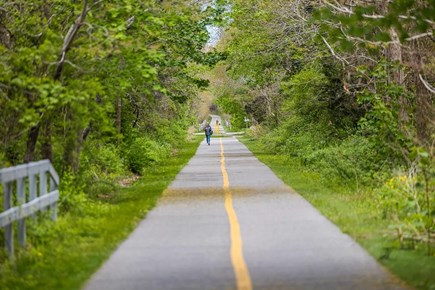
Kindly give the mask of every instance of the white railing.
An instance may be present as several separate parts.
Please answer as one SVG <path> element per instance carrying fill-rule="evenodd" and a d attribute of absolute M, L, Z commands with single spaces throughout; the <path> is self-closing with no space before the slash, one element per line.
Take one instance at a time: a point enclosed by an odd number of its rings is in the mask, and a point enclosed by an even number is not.
<path fill-rule="evenodd" d="M 13 221 L 18 221 L 18 242 L 20 246 L 24 247 L 26 243 L 26 231 L 25 218 L 33 215 L 37 212 L 50 208 L 52 219 L 56 221 L 57 215 L 57 202 L 59 198 L 59 192 L 57 189 L 59 182 L 59 177 L 49 160 L 42 160 L 42 161 L 25 164 L 0 170 L 0 182 L 3 186 L 4 200 L 4 211 L 0 213 L 0 228 L 5 227 L 5 248 L 12 260 L 14 256 Z"/>

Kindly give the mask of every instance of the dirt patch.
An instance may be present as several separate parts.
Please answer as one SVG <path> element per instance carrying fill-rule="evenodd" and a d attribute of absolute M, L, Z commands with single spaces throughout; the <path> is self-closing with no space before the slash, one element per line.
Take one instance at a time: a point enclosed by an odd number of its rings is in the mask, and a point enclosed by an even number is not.
<path fill-rule="evenodd" d="M 140 177 L 139 175 L 134 175 L 120 180 L 119 182 L 118 180 L 118 184 L 123 187 L 128 187 L 135 183 Z"/>

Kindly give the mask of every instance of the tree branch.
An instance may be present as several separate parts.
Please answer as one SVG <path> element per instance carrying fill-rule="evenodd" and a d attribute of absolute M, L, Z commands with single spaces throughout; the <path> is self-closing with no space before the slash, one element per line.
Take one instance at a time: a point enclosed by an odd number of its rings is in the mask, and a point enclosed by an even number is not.
<path fill-rule="evenodd" d="M 349 64 L 349 62 L 343 58 L 337 55 L 335 52 L 323 36 L 321 36 L 321 37 L 323 41 L 330 51 L 333 56 L 340 61 L 344 63 Z"/>
<path fill-rule="evenodd" d="M 419 76 L 419 78 L 427 90 L 434 94 L 435 94 L 435 88 L 430 85 L 423 77 L 420 73 Z"/>
<path fill-rule="evenodd" d="M 135 16 L 133 14 L 133 16 L 129 18 L 126 22 L 126 29 L 128 30 L 133 24 L 135 20 Z"/>
<path fill-rule="evenodd" d="M 88 9 L 86 13 L 88 12 L 93 8 L 99 4 L 103 2 L 103 0 L 99 0 L 99 1 L 94 2 Z"/>
<path fill-rule="evenodd" d="M 340 12 L 344 13 L 353 14 L 352 10 L 348 9 L 349 8 L 345 7 L 336 6 L 329 2 L 330 1 L 323 0 L 322 2 L 327 5 L 331 7 Z M 336 1 L 334 2 L 338 5 L 341 5 Z"/>
<path fill-rule="evenodd" d="M 428 36 L 432 36 L 434 34 L 431 32 L 426 32 L 428 33 L 424 33 L 417 35 L 407 38 L 406 37 L 406 41 L 410 41 L 414 40 Z"/>
<path fill-rule="evenodd" d="M 354 11 L 353 10 L 346 7 L 341 6 L 337 1 L 334 1 L 336 5 L 333 4 L 326 0 L 321 1 L 327 5 L 333 8 L 337 11 L 343 13 L 354 15 Z M 371 15 L 367 14 L 363 14 L 361 15 L 365 18 L 372 19 L 383 19 L 387 16 L 384 15 L 372 14 Z M 415 16 L 401 15 L 399 15 L 398 18 L 403 19 L 407 19 L 418 20 Z M 434 26 L 435 22 L 434 21 L 427 19 L 421 19 L 424 21 Z"/>
<path fill-rule="evenodd" d="M 62 72 L 65 61 L 66 54 L 70 47 L 76 35 L 83 23 L 85 19 L 86 15 L 89 10 L 88 9 L 88 0 L 84 0 L 84 6 L 82 12 L 77 18 L 71 26 L 66 36 L 65 37 L 64 42 L 62 48 L 61 54 L 59 58 L 58 64 L 53 79 L 58 80 L 59 79 Z"/>
<path fill-rule="evenodd" d="M 367 43 L 372 45 L 381 47 L 386 45 L 397 44 L 406 47 L 406 45 L 401 43 L 399 39 L 390 41 L 372 41 L 358 37 L 347 35 L 341 26 L 340 28 L 341 32 L 345 36 L 347 40 L 353 40 L 358 41 L 363 43 Z M 424 33 L 409 37 L 404 40 L 408 42 L 411 41 L 425 37 L 429 37 L 432 36 L 432 32 L 426 32 L 428 33 Z"/>

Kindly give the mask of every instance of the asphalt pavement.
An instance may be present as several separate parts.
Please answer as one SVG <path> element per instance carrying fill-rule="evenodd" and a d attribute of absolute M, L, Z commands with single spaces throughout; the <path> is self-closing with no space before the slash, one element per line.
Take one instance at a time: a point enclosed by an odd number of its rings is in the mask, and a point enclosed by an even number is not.
<path fill-rule="evenodd" d="M 266 166 L 257 160 L 243 144 L 233 137 L 221 138 L 212 138 L 210 147 L 203 141 L 196 154 L 164 193 L 158 204 L 139 225 L 129 238 L 122 243 L 109 259 L 83 288 L 87 290 L 180 289 L 199 290 L 216 289 L 353 289 L 408 289 L 400 281 L 381 266 L 355 242 L 321 214 L 304 199 L 287 186 Z"/>

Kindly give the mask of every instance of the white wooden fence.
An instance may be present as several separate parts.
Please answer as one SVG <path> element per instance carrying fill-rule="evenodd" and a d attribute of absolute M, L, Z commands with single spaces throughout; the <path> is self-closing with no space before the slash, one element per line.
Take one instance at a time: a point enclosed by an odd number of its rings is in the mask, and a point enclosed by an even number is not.
<path fill-rule="evenodd" d="M 59 198 L 59 192 L 57 189 L 59 182 L 59 177 L 49 160 L 42 160 L 42 161 L 25 164 L 0 170 L 0 182 L 3 186 L 4 200 L 4 211 L 0 213 L 0 228 L 5 227 L 5 246 L 10 258 L 14 259 L 14 253 L 13 222 L 18 220 L 18 242 L 20 246 L 24 247 L 26 243 L 26 231 L 25 218 L 35 214 L 38 211 L 45 210 L 48 206 L 51 210 L 51 216 L 54 221 L 57 217 L 57 202 Z"/>

